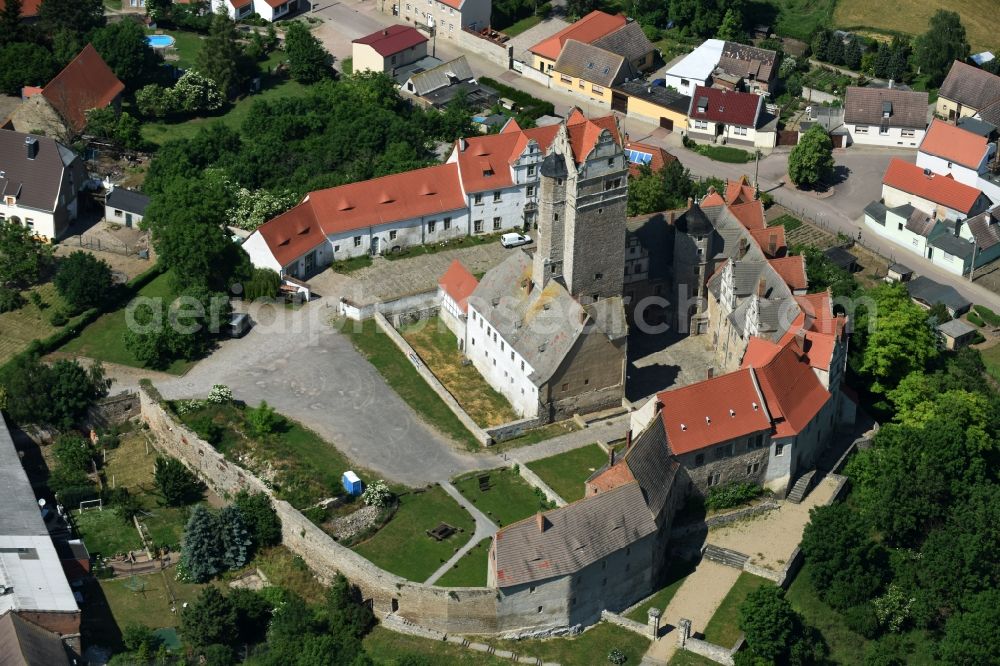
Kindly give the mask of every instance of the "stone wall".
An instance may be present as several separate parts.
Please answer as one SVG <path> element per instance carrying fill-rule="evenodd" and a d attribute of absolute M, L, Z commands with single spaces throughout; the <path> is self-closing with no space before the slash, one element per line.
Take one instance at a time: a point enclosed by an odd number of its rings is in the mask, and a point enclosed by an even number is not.
<path fill-rule="evenodd" d="M 506 69 L 510 69 L 513 59 L 513 47 L 509 44 L 498 44 L 481 36 L 477 33 L 466 28 L 456 34 L 456 40 L 461 47 L 482 56 Z"/>
<path fill-rule="evenodd" d="M 104 429 L 138 416 L 140 412 L 139 396 L 135 393 L 124 391 L 114 396 L 110 396 L 89 407 L 85 419 L 85 425 L 95 429 Z"/>
<path fill-rule="evenodd" d="M 544 425 L 549 419 L 541 416 L 531 417 L 509 422 L 501 425 L 486 429 L 487 433 L 494 442 L 501 442 L 516 438 L 528 430 Z"/>
<path fill-rule="evenodd" d="M 724 525 L 768 512 L 779 508 L 779 504 L 774 501 L 766 501 L 759 504 L 714 516 L 698 522 L 675 527 L 671 532 L 671 539 L 677 540 L 694 533 L 704 532 L 711 528 Z"/>
<path fill-rule="evenodd" d="M 338 313 L 352 320 L 359 321 L 372 318 L 375 313 L 382 313 L 389 316 L 398 315 L 402 316 L 413 312 L 422 312 L 429 316 L 436 314 L 441 303 L 436 290 L 406 296 L 388 301 L 363 304 L 356 303 L 346 298 L 341 298 L 337 305 Z"/>
<path fill-rule="evenodd" d="M 677 630 L 679 647 L 702 656 L 712 661 L 729 666 L 734 666 L 734 661 L 732 655 L 732 650 L 709 642 L 691 637 L 691 623 L 689 619 L 682 618 L 678 623 Z"/>
<path fill-rule="evenodd" d="M 430 389 L 434 391 L 476 439 L 480 444 L 489 445 L 492 441 L 486 431 L 477 424 L 465 411 L 453 396 L 425 365 L 413 349 L 380 312 L 375 312 L 374 318 L 377 325 L 393 342 L 413 364 L 418 373 L 424 380 Z"/>
<path fill-rule="evenodd" d="M 650 637 L 650 627 L 644 624 L 634 621 L 616 613 L 615 613 L 606 610 L 602 612 L 601 619 L 609 623 L 623 628 L 648 638 Z"/>
<path fill-rule="evenodd" d="M 510 464 L 512 468 L 517 465 L 520 476 L 531 485 L 539 490 L 545 495 L 546 499 L 560 507 L 567 504 L 565 500 L 560 496 L 537 475 L 524 464 L 512 456 Z"/>

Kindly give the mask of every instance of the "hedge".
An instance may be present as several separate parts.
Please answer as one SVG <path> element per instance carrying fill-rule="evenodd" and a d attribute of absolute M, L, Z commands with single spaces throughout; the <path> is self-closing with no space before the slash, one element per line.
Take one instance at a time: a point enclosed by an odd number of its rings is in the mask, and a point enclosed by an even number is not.
<path fill-rule="evenodd" d="M 520 114 L 533 120 L 544 115 L 555 115 L 555 106 L 551 103 L 534 97 L 527 93 L 504 84 L 488 77 L 479 77 L 481 83 L 498 91 L 501 95 L 514 101 L 520 108 Z"/>
<path fill-rule="evenodd" d="M 986 324 L 981 317 L 975 312 L 969 312 L 967 315 L 968 322 L 978 327 L 982 327 Z"/>
<path fill-rule="evenodd" d="M 976 305 L 973 308 L 978 316 L 983 321 L 991 326 L 1000 326 L 1000 316 L 986 306 Z"/>

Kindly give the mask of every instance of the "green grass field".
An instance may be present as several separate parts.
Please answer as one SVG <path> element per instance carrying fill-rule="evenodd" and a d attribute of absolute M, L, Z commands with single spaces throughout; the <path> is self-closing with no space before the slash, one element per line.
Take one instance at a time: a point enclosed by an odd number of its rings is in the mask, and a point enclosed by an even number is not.
<path fill-rule="evenodd" d="M 596 443 L 530 463 L 526 465 L 568 503 L 582 498 L 584 494 L 584 483 L 589 476 L 607 462 L 608 456 Z"/>
<path fill-rule="evenodd" d="M 684 649 L 679 649 L 669 663 L 669 666 L 715 666 L 716 662 L 697 654 Z"/>
<path fill-rule="evenodd" d="M 644 624 L 648 621 L 648 610 L 655 607 L 662 611 L 669 603 L 688 575 L 694 571 L 695 563 L 682 559 L 675 559 L 668 567 L 666 584 L 651 598 L 628 614 L 628 618 Z"/>
<path fill-rule="evenodd" d="M 997 49 L 997 35 L 1000 30 L 1000 14 L 997 10 L 996 0 L 897 0 L 891 4 L 892 11 L 886 11 L 886 6 L 866 0 L 838 0 L 833 15 L 834 24 L 839 27 L 864 27 L 902 32 L 917 35 L 927 31 L 929 19 L 939 9 L 958 12 L 962 18 L 973 53 L 985 49 Z"/>
<path fill-rule="evenodd" d="M 451 666 L 510 666 L 513 662 L 483 653 L 475 652 L 463 647 L 439 641 L 394 632 L 377 625 L 363 640 L 364 651 L 376 664 L 385 665 L 400 663 L 407 657 L 423 657 L 430 664 L 447 664 Z"/>
<path fill-rule="evenodd" d="M 387 335 L 381 332 L 373 320 L 369 319 L 360 323 L 347 320 L 340 330 L 349 337 L 355 346 L 383 377 L 386 381 L 425 421 L 473 451 L 481 448 L 478 442 L 438 396 L 427 387 L 426 383 L 414 368 L 411 361 L 404 356 Z"/>
<path fill-rule="evenodd" d="M 474 366 L 462 363 L 463 356 L 459 349 L 456 337 L 437 316 L 403 328 L 400 333 L 435 376 L 455 398 L 473 421 L 484 428 L 496 426 L 516 420 L 518 416 L 504 396 L 490 386 Z"/>
<path fill-rule="evenodd" d="M 592 666 L 609 663 L 607 657 L 610 651 L 616 648 L 622 651 L 626 657 L 625 665 L 639 665 L 650 644 L 649 639 L 617 626 L 602 622 L 575 637 L 540 640 L 507 641 L 491 640 L 483 641 L 525 655 L 539 658 L 544 662 L 555 662 L 565 666 Z"/>
<path fill-rule="evenodd" d="M 784 226 L 786 233 L 793 231 L 803 225 L 802 221 L 789 214 L 784 214 L 768 222 L 767 226 L 771 227 L 778 226 Z"/>
<path fill-rule="evenodd" d="M 459 492 L 500 527 L 504 526 L 531 516 L 541 509 L 548 508 L 543 497 L 539 496 L 535 489 L 511 469 L 498 469 L 485 472 L 478 472 L 456 479 L 453 483 Z M 478 478 L 485 475 L 489 476 L 490 488 L 484 491 L 480 489 Z"/>
<path fill-rule="evenodd" d="M 186 70 L 194 66 L 204 38 L 197 33 L 181 30 L 155 30 L 147 29 L 148 34 L 160 33 L 174 37 L 175 41 L 174 45 L 163 51 L 164 55 L 176 55 L 178 59 L 165 58 L 166 62 Z"/>
<path fill-rule="evenodd" d="M 4 362 L 25 349 L 32 340 L 46 338 L 59 330 L 48 321 L 53 312 L 65 307 L 64 302 L 51 282 L 47 282 L 31 289 L 21 292 L 27 303 L 20 308 L 10 312 L 0 313 L 0 364 Z M 44 303 L 41 310 L 28 300 L 31 292 L 39 293 Z"/>
<path fill-rule="evenodd" d="M 774 30 L 780 35 L 808 41 L 815 29 L 822 25 L 830 25 L 831 20 L 837 0 L 770 0 L 769 4 L 778 8 L 778 19 Z"/>
<path fill-rule="evenodd" d="M 64 352 L 106 362 L 135 367 L 143 367 L 124 344 L 124 334 L 127 328 L 126 307 L 101 316 L 59 350 Z M 165 307 L 173 297 L 174 293 L 170 283 L 170 273 L 162 273 L 138 291 L 137 297 L 161 299 Z M 182 375 L 193 365 L 194 361 L 176 360 L 164 370 L 171 374 Z"/>
<path fill-rule="evenodd" d="M 505 28 L 501 29 L 502 32 L 510 37 L 513 37 L 520 34 L 537 25 L 545 18 L 541 16 L 532 15 L 527 17 L 526 17 Z"/>
<path fill-rule="evenodd" d="M 400 506 L 393 518 L 371 538 L 353 547 L 354 550 L 380 567 L 415 582 L 423 582 L 453 555 L 455 551 L 468 541 L 474 529 L 474 521 L 470 515 L 439 487 L 435 487 L 425 492 L 406 494 L 400 498 Z M 442 522 L 463 530 L 442 541 L 437 541 L 426 532 L 437 527 Z"/>
<path fill-rule="evenodd" d="M 996 344 L 991 347 L 980 350 L 981 355 L 987 371 L 995 380 L 1000 381 L 1000 344 Z"/>
<path fill-rule="evenodd" d="M 492 541 L 491 537 L 482 540 L 437 581 L 436 585 L 443 587 L 484 587 L 487 582 L 487 572 L 489 551 Z"/>
<path fill-rule="evenodd" d="M 746 598 L 748 594 L 762 585 L 771 582 L 766 579 L 744 572 L 742 572 L 704 629 L 705 640 L 727 648 L 734 645 L 742 633 L 738 625 L 739 621 L 739 607 Z"/>
<path fill-rule="evenodd" d="M 139 534 L 132 523 L 123 521 L 113 509 L 105 507 L 103 510 L 89 509 L 81 513 L 75 512 L 74 518 L 79 534 L 84 541 L 91 554 L 109 557 L 132 550 L 140 549 L 142 544 Z"/>

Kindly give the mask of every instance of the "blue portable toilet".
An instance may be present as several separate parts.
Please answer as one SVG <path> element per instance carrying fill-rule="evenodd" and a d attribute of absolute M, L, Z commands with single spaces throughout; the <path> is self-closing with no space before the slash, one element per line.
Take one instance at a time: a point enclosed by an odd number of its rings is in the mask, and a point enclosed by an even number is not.
<path fill-rule="evenodd" d="M 346 492 L 353 496 L 361 495 L 364 489 L 364 485 L 360 478 L 352 471 L 346 471 L 342 477 L 342 484 Z"/>

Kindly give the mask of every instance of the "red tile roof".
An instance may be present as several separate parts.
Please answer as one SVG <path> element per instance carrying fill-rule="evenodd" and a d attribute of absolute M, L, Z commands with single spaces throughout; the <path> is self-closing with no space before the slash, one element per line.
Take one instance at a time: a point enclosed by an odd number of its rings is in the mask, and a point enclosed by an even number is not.
<path fill-rule="evenodd" d="M 86 125 L 86 110 L 108 107 L 124 89 L 124 85 L 115 75 L 90 43 L 44 87 L 42 94 L 46 99 L 63 117 L 75 131 L 81 131 Z"/>
<path fill-rule="evenodd" d="M 740 222 L 748 231 L 758 231 L 766 228 L 765 216 L 762 203 L 758 200 L 750 200 L 752 201 L 737 203 L 730 203 L 729 210 Z"/>
<path fill-rule="evenodd" d="M 458 306 L 462 312 L 467 312 L 467 300 L 478 285 L 478 281 L 459 260 L 455 259 L 439 280 L 438 284 Z"/>
<path fill-rule="evenodd" d="M 760 367 L 770 363 L 781 349 L 781 345 L 770 341 L 764 338 L 753 336 L 749 341 L 741 363 L 741 368 L 747 368 Z"/>
<path fill-rule="evenodd" d="M 599 137 L 604 130 L 609 131 L 616 143 L 621 144 L 621 138 L 618 133 L 618 128 L 614 117 L 610 116 L 588 119 L 578 109 L 574 109 L 566 123 L 571 148 L 577 164 L 582 164 L 595 146 Z"/>
<path fill-rule="evenodd" d="M 988 148 L 987 138 L 960 128 L 939 119 L 934 119 L 919 147 L 921 151 L 972 169 L 977 169 L 985 156 Z"/>
<path fill-rule="evenodd" d="M 597 493 L 611 490 L 621 485 L 632 482 L 636 480 L 628 465 L 623 459 L 613 466 L 607 469 L 602 473 L 586 482 L 588 491 L 592 490 Z"/>
<path fill-rule="evenodd" d="M 729 180 L 726 187 L 725 200 L 731 205 L 750 202 L 756 199 L 756 189 L 751 185 L 747 176 L 743 175 L 737 180 Z"/>
<path fill-rule="evenodd" d="M 377 52 L 384 57 L 391 56 L 428 41 L 427 37 L 413 27 L 401 25 L 394 25 L 354 40 L 353 43 L 371 46 Z"/>
<path fill-rule="evenodd" d="M 754 370 L 767 402 L 767 406 L 774 422 L 774 437 L 793 436 L 805 429 L 831 397 L 803 357 L 802 351 L 795 340 L 791 340 L 766 364 Z"/>
<path fill-rule="evenodd" d="M 725 202 L 724 198 L 710 186 L 710 191 L 699 203 L 700 208 L 724 206 Z"/>
<path fill-rule="evenodd" d="M 801 255 L 769 259 L 768 262 L 771 266 L 788 286 L 793 290 L 802 290 L 807 289 L 808 285 L 806 274 L 805 257 Z"/>
<path fill-rule="evenodd" d="M 684 454 L 743 436 L 769 429 L 771 425 L 761 397 L 756 388 L 751 370 L 746 369 L 733 372 L 677 389 L 663 392 L 656 395 L 663 407 L 660 412 L 671 450 L 675 454 Z"/>
<path fill-rule="evenodd" d="M 625 25 L 627 19 L 621 15 L 612 15 L 596 10 L 567 27 L 533 46 L 529 50 L 533 53 L 554 61 L 558 58 L 563 46 L 567 40 L 572 39 L 582 43 L 589 44 Z"/>
<path fill-rule="evenodd" d="M 892 158 L 883 179 L 883 184 L 966 214 L 970 212 L 981 194 L 980 190 L 955 181 L 950 174 L 944 175 L 932 173 L 927 176 L 922 168 L 898 158 Z"/>
<path fill-rule="evenodd" d="M 701 120 L 750 127 L 756 127 L 757 122 L 762 103 L 763 97 L 752 93 L 744 93 L 697 86 L 691 98 L 689 113 L 689 119 Z M 699 110 L 703 98 L 708 101 L 703 112 Z"/>
<path fill-rule="evenodd" d="M 459 181 L 457 164 L 449 163 L 313 192 L 294 208 L 262 225 L 259 229 L 275 257 L 283 267 L 325 240 L 326 236 L 414 218 L 448 212 L 464 208 L 466 204 Z"/>
<path fill-rule="evenodd" d="M 773 227 L 766 227 L 762 229 L 754 229 L 750 230 L 750 234 L 761 249 L 767 256 L 774 257 L 781 257 L 787 250 L 787 244 L 784 229 L 781 225 Z M 772 251 L 772 241 L 774 249 Z"/>
<path fill-rule="evenodd" d="M 446 5 L 457 10 L 460 10 L 464 0 L 440 0 Z"/>
<path fill-rule="evenodd" d="M 38 11 L 41 4 L 42 0 L 22 0 L 20 15 L 21 18 L 29 18 L 38 16 Z M 0 8 L 4 8 L 6 5 L 6 0 L 0 0 Z"/>
<path fill-rule="evenodd" d="M 653 172 L 657 172 L 667 164 L 676 160 L 676 157 L 659 146 L 637 142 L 630 142 L 625 145 L 625 148 L 649 154 L 652 156 L 648 165 Z M 640 169 L 638 164 L 630 164 L 630 176 L 639 176 Z"/>

